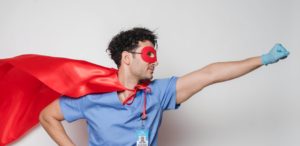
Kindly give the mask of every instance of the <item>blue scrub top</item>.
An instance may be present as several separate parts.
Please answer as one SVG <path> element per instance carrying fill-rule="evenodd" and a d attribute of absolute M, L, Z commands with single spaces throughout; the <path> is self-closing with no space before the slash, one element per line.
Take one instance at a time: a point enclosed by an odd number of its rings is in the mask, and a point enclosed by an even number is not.
<path fill-rule="evenodd" d="M 60 107 L 66 121 L 71 122 L 80 119 L 86 119 L 88 127 L 89 139 L 89 146 L 135 146 L 137 141 L 137 130 L 140 130 L 142 126 L 141 115 L 144 103 L 144 91 L 139 91 L 132 104 L 128 105 L 122 105 L 122 104 L 118 97 L 117 92 L 113 92 L 101 94 L 90 94 L 78 99 L 73 99 L 63 96 L 60 99 Z M 180 106 L 176 104 L 176 85 L 177 77 L 172 77 L 170 78 L 153 80 L 149 86 L 151 89 L 151 93 L 147 93 L 146 104 L 147 119 L 144 122 L 145 128 L 149 130 L 149 137 L 148 141 L 151 146 L 157 146 L 157 137 L 162 118 L 163 111 L 171 109 L 176 109 Z"/>

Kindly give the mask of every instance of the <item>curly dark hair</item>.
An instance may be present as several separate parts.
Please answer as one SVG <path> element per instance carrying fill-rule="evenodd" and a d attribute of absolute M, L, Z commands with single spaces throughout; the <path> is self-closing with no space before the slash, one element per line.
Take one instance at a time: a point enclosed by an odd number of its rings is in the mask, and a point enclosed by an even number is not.
<path fill-rule="evenodd" d="M 137 48 L 138 46 L 139 41 L 143 41 L 147 40 L 151 42 L 155 47 L 157 43 L 157 36 L 153 33 L 155 32 L 151 31 L 148 29 L 146 28 L 136 27 L 129 30 L 123 31 L 122 31 L 118 34 L 114 36 L 110 42 L 108 47 L 106 51 L 110 53 L 109 54 L 112 60 L 116 63 L 117 67 L 120 67 L 121 59 L 121 55 L 123 51 L 131 51 Z"/>

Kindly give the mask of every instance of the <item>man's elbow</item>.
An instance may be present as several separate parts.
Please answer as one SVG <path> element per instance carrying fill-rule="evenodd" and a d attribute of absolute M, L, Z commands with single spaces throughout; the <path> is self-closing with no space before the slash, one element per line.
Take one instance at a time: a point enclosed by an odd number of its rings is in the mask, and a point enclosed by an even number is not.
<path fill-rule="evenodd" d="M 39 115 L 39 120 L 40 124 L 44 127 L 48 125 L 51 125 L 53 123 L 61 121 L 61 120 L 57 118 L 52 114 L 54 113 L 47 111 L 50 109 L 45 109 L 41 111 Z"/>
<path fill-rule="evenodd" d="M 45 125 L 48 123 L 49 123 L 50 115 L 48 114 L 47 113 L 45 110 L 42 110 L 39 115 L 39 120 L 40 124 L 44 126 Z"/>

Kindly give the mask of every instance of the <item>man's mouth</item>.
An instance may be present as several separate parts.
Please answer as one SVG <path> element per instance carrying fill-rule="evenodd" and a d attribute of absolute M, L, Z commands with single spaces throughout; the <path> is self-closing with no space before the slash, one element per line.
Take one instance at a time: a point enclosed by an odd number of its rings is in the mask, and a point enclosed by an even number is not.
<path fill-rule="evenodd" d="M 152 72 L 151 73 L 155 72 L 154 71 L 154 67 L 151 67 L 147 69 Z"/>

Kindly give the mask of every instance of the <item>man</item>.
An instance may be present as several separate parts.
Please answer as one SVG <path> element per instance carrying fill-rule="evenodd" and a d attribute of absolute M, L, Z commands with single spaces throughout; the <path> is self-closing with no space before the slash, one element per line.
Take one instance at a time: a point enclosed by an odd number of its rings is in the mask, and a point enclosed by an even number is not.
<path fill-rule="evenodd" d="M 150 145 L 157 145 L 157 134 L 161 122 L 163 111 L 171 109 L 176 109 L 193 95 L 207 86 L 239 77 L 248 73 L 262 66 L 277 62 L 279 60 L 287 57 L 289 53 L 282 45 L 278 44 L 273 47 L 270 52 L 261 56 L 254 57 L 239 61 L 212 63 L 203 68 L 180 77 L 173 77 L 165 79 L 152 80 L 155 67 L 158 65 L 156 57 L 156 37 L 151 30 L 143 28 L 133 28 L 133 29 L 121 32 L 114 37 L 110 43 L 108 49 L 111 57 L 118 66 L 118 79 L 127 89 L 133 89 L 120 92 L 115 92 L 100 94 L 93 94 L 87 95 L 78 99 L 72 99 L 64 96 L 56 100 L 46 107 L 40 114 L 40 122 L 48 133 L 59 146 L 71 146 L 75 145 L 66 133 L 61 123 L 62 119 L 71 122 L 80 119 L 86 119 L 88 127 L 89 137 L 89 145 L 94 146 L 106 145 L 121 146 L 134 145 L 139 141 L 139 137 L 146 137 Z M 135 94 L 136 89 L 140 89 Z"/>

